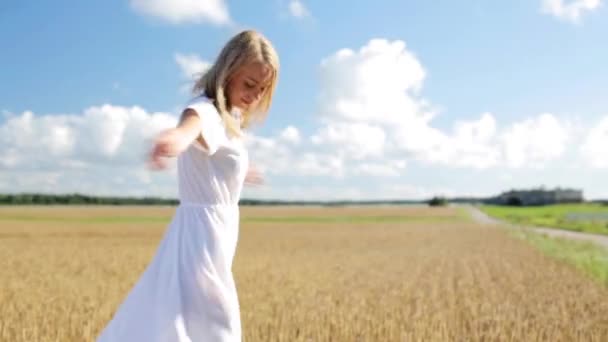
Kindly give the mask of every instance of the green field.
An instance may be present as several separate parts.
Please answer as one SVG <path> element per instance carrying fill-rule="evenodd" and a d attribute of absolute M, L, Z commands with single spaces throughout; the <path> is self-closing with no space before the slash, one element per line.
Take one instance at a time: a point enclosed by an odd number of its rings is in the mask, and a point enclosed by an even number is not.
<path fill-rule="evenodd" d="M 565 205 L 555 205 L 532 207 L 483 206 L 479 208 L 492 217 L 516 224 L 566 229 L 567 230 L 600 234 L 608 235 L 608 206 L 597 204 L 569 204 Z"/>

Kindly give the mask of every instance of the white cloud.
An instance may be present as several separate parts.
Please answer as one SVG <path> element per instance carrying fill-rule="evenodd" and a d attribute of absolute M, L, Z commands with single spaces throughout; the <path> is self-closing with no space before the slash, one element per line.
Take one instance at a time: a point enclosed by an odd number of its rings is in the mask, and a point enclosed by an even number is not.
<path fill-rule="evenodd" d="M 389 41 L 381 39 L 373 39 L 357 51 L 350 49 L 342 49 L 321 61 L 321 102 L 318 117 L 321 125 L 312 137 L 312 142 L 330 148 L 335 155 L 342 156 L 344 160 L 364 161 L 368 158 L 383 157 L 385 161 L 402 159 L 404 155 L 423 163 L 456 167 L 482 169 L 500 166 L 516 168 L 527 167 L 529 163 L 537 166 L 560 157 L 564 151 L 569 127 L 552 114 L 542 114 L 537 117 L 513 123 L 501 131 L 492 113 L 483 113 L 477 120 L 455 122 L 451 132 L 434 127 L 433 121 L 437 114 L 425 99 L 420 96 L 426 73 L 421 63 L 402 41 Z"/>
<path fill-rule="evenodd" d="M 274 198 L 346 199 L 363 198 L 422 198 L 437 194 L 452 195 L 457 193 L 447 188 L 431 188 L 412 185 L 411 178 L 402 186 L 410 171 L 447 169 L 446 176 L 452 174 L 450 168 L 499 170 L 503 176 L 511 173 L 510 169 L 521 169 L 516 178 L 526 173 L 526 167 L 539 168 L 568 154 L 567 147 L 578 139 L 570 123 L 554 114 L 548 113 L 500 124 L 493 113 L 485 112 L 471 119 L 460 120 L 447 127 L 436 124 L 434 120 L 439 114 L 421 95 L 426 75 L 423 65 L 403 42 L 373 39 L 358 50 L 340 49 L 320 62 L 320 101 L 316 116 L 316 124 L 309 133 L 293 125 L 286 126 L 269 136 L 248 135 L 246 141 L 252 161 L 266 176 L 271 184 L 253 193 Z M 149 173 L 143 166 L 148 139 L 162 128 L 175 126 L 178 118 L 166 113 L 151 113 L 139 107 L 103 105 L 86 109 L 79 115 L 39 115 L 29 112 L 16 115 L 3 111 L 4 121 L 0 126 L 0 191 L 15 189 L 62 190 L 120 194 L 135 193 L 171 195 L 175 192 L 174 174 Z M 580 151 L 589 164 L 595 167 L 607 167 L 608 117 L 591 129 Z M 175 54 L 175 60 L 186 78 L 206 68 L 208 64 L 196 55 Z M 273 187 L 272 179 L 290 179 L 289 183 L 314 180 L 314 186 L 294 186 L 289 190 Z"/>
<path fill-rule="evenodd" d="M 19 115 L 11 115 L 0 126 L 0 167 L 3 171 L 3 176 L 11 180 L 1 191 L 23 190 L 78 191 L 90 192 L 108 187 L 116 193 L 127 193 L 131 191 L 145 191 L 141 186 L 150 180 L 151 175 L 147 175 L 145 160 L 151 138 L 162 129 L 174 127 L 178 119 L 168 113 L 150 113 L 139 107 L 125 107 L 109 105 L 87 108 L 82 114 L 40 115 L 27 111 Z M 120 179 L 124 179 L 126 183 L 118 188 Z M 169 182 L 170 172 L 165 177 L 164 182 Z"/>
<path fill-rule="evenodd" d="M 310 16 L 310 12 L 302 2 L 303 1 L 297 0 L 291 0 L 289 3 L 289 11 L 291 15 L 297 18 L 301 18 L 305 17 Z"/>
<path fill-rule="evenodd" d="M 406 44 L 402 41 L 391 42 L 383 39 L 374 39 L 357 51 L 349 49 L 342 49 L 321 61 L 321 100 L 320 117 L 326 121 L 347 120 L 372 123 L 389 123 L 393 124 L 411 120 L 421 114 L 424 106 L 424 102 L 412 96 L 420 90 L 426 73 L 421 64 L 413 54 L 406 49 Z M 423 115 L 420 119 L 429 119 Z"/>
<path fill-rule="evenodd" d="M 362 138 L 362 146 L 348 145 L 341 141 L 347 141 L 350 134 L 360 129 L 358 136 L 373 136 L 378 133 L 382 138 L 384 133 L 364 126 L 359 127 L 355 126 L 347 127 L 342 131 L 336 132 L 321 132 L 324 134 L 312 136 L 308 141 L 302 140 L 297 144 L 291 143 L 285 144 L 287 133 L 299 132 L 292 126 L 288 126 L 275 137 L 265 137 L 253 135 L 248 135 L 246 140 L 252 162 L 261 171 L 271 177 L 280 176 L 288 176 L 297 179 L 314 177 L 346 181 L 352 180 L 351 176 L 359 176 L 372 177 L 377 179 L 401 176 L 404 172 L 407 164 L 406 160 L 397 157 L 387 158 L 372 145 L 364 146 L 365 138 Z"/>
<path fill-rule="evenodd" d="M 176 53 L 174 57 L 176 62 L 180 68 L 183 76 L 184 77 L 191 80 L 196 78 L 209 69 L 213 65 L 209 62 L 204 60 L 195 54 L 186 54 Z"/>
<path fill-rule="evenodd" d="M 287 142 L 294 144 L 296 144 L 300 143 L 301 139 L 301 137 L 299 131 L 296 127 L 292 126 L 289 126 L 282 130 L 280 134 L 280 138 Z"/>
<path fill-rule="evenodd" d="M 601 4 L 601 0 L 542 0 L 542 5 L 541 12 L 552 15 L 562 20 L 578 23 L 584 12 L 590 12 L 599 8 Z"/>
<path fill-rule="evenodd" d="M 344 160 L 340 157 L 325 153 L 306 152 L 302 154 L 294 154 L 295 159 L 291 161 L 289 169 L 296 174 L 307 176 L 327 176 L 335 178 L 343 178 L 345 174 Z"/>
<path fill-rule="evenodd" d="M 339 156 L 325 152 L 314 150 L 312 146 L 308 145 L 304 146 L 297 144 L 283 144 L 285 131 L 289 131 L 289 126 L 277 136 L 273 137 L 263 137 L 252 135 L 248 135 L 246 139 L 246 144 L 250 152 L 251 158 L 251 162 L 262 172 L 271 175 L 290 175 L 295 177 L 300 176 L 326 176 L 340 178 L 344 176 L 344 160 Z"/>
<path fill-rule="evenodd" d="M 383 129 L 377 125 L 354 122 L 343 123 L 335 122 L 324 126 L 320 128 L 317 134 L 311 137 L 312 144 L 321 145 L 328 149 L 332 149 L 334 153 L 356 159 L 362 159 L 368 157 L 378 157 L 382 156 L 384 149 L 386 137 Z"/>
<path fill-rule="evenodd" d="M 394 137 L 398 144 L 400 150 L 410 153 L 415 159 L 428 164 L 436 164 L 453 167 L 466 167 L 480 169 L 496 166 L 500 161 L 500 154 L 495 142 L 496 122 L 491 113 L 485 113 L 477 120 L 455 122 L 453 132 L 449 134 L 431 126 L 425 121 L 414 121 L 409 124 L 402 125 L 396 128 Z"/>
<path fill-rule="evenodd" d="M 594 168 L 608 168 L 608 116 L 606 116 L 590 129 L 580 149 L 581 155 L 588 164 L 590 166 Z"/>
<path fill-rule="evenodd" d="M 570 130 L 566 124 L 559 121 L 556 117 L 551 114 L 546 113 L 540 115 L 536 118 L 527 119 L 521 122 L 517 122 L 507 129 L 502 136 L 503 147 L 507 165 L 514 167 L 521 167 L 525 165 L 537 165 L 551 160 L 556 159 L 564 154 L 566 148 L 566 144 L 570 137 Z"/>
<path fill-rule="evenodd" d="M 375 39 L 359 50 L 342 49 L 321 61 L 321 101 L 317 115 L 318 125 L 308 139 L 300 139 L 300 132 L 294 127 L 287 127 L 275 137 L 251 136 L 248 144 L 254 161 L 270 176 L 315 177 L 353 181 L 357 176 L 379 181 L 407 175 L 408 161 L 414 160 L 425 165 L 440 167 L 484 169 L 495 167 L 515 168 L 540 167 L 545 163 L 559 158 L 564 152 L 569 134 L 569 127 L 554 115 L 544 114 L 508 125 L 500 130 L 493 113 L 483 113 L 478 119 L 457 121 L 449 132 L 433 126 L 433 120 L 436 114 L 419 94 L 422 88 L 425 75 L 424 69 L 413 53 L 407 51 L 405 42 L 393 42 Z M 298 144 L 284 144 L 289 141 L 298 141 Z"/>
<path fill-rule="evenodd" d="M 363 175 L 375 177 L 397 177 L 401 175 L 406 166 L 406 161 L 381 161 L 379 162 L 366 162 L 359 164 L 354 164 L 354 174 L 359 175 Z"/>
<path fill-rule="evenodd" d="M 230 18 L 227 6 L 224 0 L 131 0 L 130 3 L 134 10 L 141 14 L 153 16 L 174 24 L 180 23 L 191 22 L 195 23 L 206 22 L 217 25 L 224 25 L 230 23 Z"/>

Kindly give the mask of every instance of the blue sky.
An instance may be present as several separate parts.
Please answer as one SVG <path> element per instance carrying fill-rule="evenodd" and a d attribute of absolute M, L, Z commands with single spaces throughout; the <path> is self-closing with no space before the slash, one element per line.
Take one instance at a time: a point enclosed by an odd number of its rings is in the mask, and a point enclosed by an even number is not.
<path fill-rule="evenodd" d="M 0 192 L 71 192 L 175 196 L 175 172 L 148 173 L 140 162 L 146 141 L 154 131 L 172 125 L 188 95 L 183 89 L 191 83 L 185 71 L 212 61 L 228 38 L 242 28 L 257 28 L 272 40 L 281 58 L 281 74 L 273 105 L 265 126 L 254 129 L 249 145 L 255 161 L 266 172 L 267 186 L 245 190 L 248 197 L 305 199 L 354 198 L 418 198 L 440 193 L 451 195 L 490 195 L 511 187 L 568 186 L 582 188 L 588 198 L 608 197 L 608 184 L 600 181 L 608 168 L 608 91 L 607 50 L 603 42 L 608 31 L 608 10 L 602 0 L 432 1 L 310 1 L 273 0 L 264 2 L 228 1 L 183 1 L 156 0 L 19 2 L 10 0 L 0 5 L 0 36 L 4 52 L 0 56 L 0 132 Z M 349 104 L 349 109 L 331 111 L 339 101 Z M 337 58 L 340 49 L 351 49 L 351 57 Z M 191 63 L 178 63 L 186 55 Z M 377 109 L 387 102 L 391 108 Z"/>

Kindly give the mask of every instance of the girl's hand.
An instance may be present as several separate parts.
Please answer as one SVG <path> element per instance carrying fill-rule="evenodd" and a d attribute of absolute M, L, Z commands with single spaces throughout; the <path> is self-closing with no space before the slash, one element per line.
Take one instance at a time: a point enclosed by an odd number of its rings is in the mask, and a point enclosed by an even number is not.
<path fill-rule="evenodd" d="M 148 161 L 151 168 L 157 170 L 165 169 L 167 166 L 167 162 L 165 158 L 170 158 L 175 157 L 184 151 L 188 147 L 191 142 L 188 136 L 182 132 L 179 128 L 173 128 L 161 132 L 155 139 Z"/>
<path fill-rule="evenodd" d="M 256 167 L 252 165 L 250 165 L 247 172 L 245 179 L 245 184 L 248 185 L 260 185 L 264 183 L 263 179 L 262 174 L 258 171 Z"/>

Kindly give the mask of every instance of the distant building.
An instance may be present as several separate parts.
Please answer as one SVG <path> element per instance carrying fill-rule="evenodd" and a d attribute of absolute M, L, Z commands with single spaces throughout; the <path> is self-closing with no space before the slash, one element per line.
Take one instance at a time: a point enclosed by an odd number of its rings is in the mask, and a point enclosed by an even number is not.
<path fill-rule="evenodd" d="M 579 203 L 584 201 L 582 190 L 557 188 L 552 190 L 547 190 L 543 188 L 538 189 L 524 190 L 511 190 L 500 194 L 487 200 L 487 202 L 491 204 L 508 205 L 520 205 L 524 206 L 533 205 L 543 205 L 563 203 Z"/>

